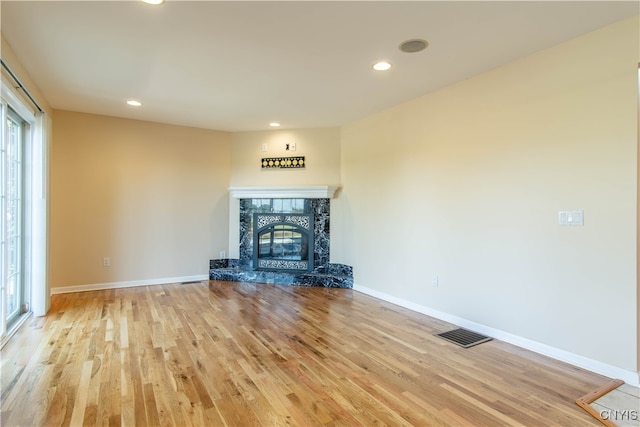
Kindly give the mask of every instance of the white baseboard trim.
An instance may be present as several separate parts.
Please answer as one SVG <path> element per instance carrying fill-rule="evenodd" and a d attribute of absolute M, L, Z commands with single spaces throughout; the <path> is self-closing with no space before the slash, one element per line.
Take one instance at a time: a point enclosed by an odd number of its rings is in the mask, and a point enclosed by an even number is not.
<path fill-rule="evenodd" d="M 631 385 L 640 386 L 640 373 L 627 370 L 563 350 L 516 335 L 478 323 L 424 306 L 375 290 L 355 284 L 353 290 L 360 292 L 397 305 L 453 324 L 494 338 L 561 361 L 611 378 L 620 379 Z"/>
<path fill-rule="evenodd" d="M 157 285 L 187 282 L 208 280 L 208 275 L 196 275 L 190 276 L 142 280 L 106 283 L 59 287 L 51 288 L 51 295 L 69 293 L 90 291 L 134 287 L 140 286 Z"/>

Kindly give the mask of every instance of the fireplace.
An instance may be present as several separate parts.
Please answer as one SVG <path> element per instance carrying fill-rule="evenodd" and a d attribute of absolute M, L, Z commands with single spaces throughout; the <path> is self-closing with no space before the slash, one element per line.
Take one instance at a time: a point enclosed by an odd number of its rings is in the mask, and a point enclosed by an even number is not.
<path fill-rule="evenodd" d="M 272 270 L 277 271 L 281 270 L 294 271 L 312 271 L 314 264 L 313 259 L 314 249 L 313 214 L 276 214 L 254 213 L 253 218 L 253 267 L 258 270 Z"/>
<path fill-rule="evenodd" d="M 239 204 L 239 226 L 240 230 L 239 261 L 242 268 L 256 270 L 311 271 L 315 268 L 329 263 L 330 233 L 330 200 L 325 198 L 242 198 Z"/>
<path fill-rule="evenodd" d="M 232 202 L 230 209 L 236 212 L 238 220 L 235 226 L 238 230 L 239 238 L 237 250 L 238 258 L 225 258 L 210 261 L 210 280 L 236 281 L 290 285 L 353 288 L 353 272 L 350 266 L 330 262 L 330 206 L 338 187 L 334 186 L 308 186 L 304 187 L 230 187 Z"/>

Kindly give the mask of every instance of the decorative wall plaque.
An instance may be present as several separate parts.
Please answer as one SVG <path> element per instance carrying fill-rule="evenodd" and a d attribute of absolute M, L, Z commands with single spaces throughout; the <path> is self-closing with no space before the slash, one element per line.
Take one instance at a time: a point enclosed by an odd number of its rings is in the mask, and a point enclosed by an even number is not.
<path fill-rule="evenodd" d="M 263 158 L 261 160 L 261 166 L 263 169 L 274 168 L 305 168 L 305 156 L 296 156 L 294 157 L 285 157 Z"/>

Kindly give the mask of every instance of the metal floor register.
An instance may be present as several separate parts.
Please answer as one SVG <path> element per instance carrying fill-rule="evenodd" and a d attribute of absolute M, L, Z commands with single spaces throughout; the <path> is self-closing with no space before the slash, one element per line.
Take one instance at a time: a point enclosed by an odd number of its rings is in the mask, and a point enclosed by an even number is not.
<path fill-rule="evenodd" d="M 467 348 L 474 346 L 478 344 L 492 340 L 492 338 L 490 337 L 460 328 L 450 331 L 441 333 L 436 335 L 446 340 L 456 344 L 462 347 Z"/>

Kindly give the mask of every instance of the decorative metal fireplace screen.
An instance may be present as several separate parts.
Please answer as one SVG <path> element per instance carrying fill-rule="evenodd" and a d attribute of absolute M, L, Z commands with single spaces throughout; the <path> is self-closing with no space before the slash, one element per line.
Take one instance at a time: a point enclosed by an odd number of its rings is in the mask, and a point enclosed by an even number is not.
<path fill-rule="evenodd" d="M 314 228 L 313 214 L 273 214 L 255 213 L 253 220 L 253 264 L 255 269 L 266 270 L 311 271 L 314 265 L 313 258 Z"/>

